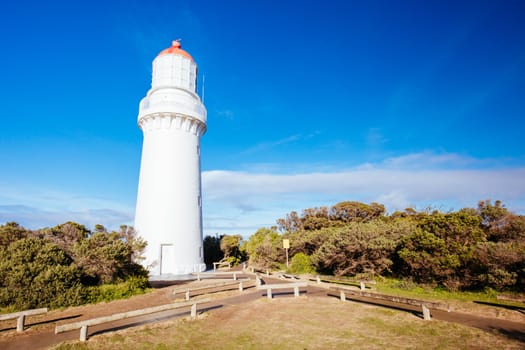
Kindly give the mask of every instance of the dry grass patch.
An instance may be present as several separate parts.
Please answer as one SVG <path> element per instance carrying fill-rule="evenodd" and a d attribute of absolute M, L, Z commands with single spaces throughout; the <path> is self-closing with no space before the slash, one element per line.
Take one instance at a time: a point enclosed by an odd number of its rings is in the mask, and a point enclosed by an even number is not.
<path fill-rule="evenodd" d="M 58 345 L 54 349 L 226 349 L 340 349 L 344 348 L 365 349 L 482 349 L 490 348 L 507 349 L 522 349 L 524 344 L 504 337 L 461 325 L 439 321 L 424 321 L 408 313 L 349 302 L 341 302 L 336 299 L 308 297 L 294 298 L 285 297 L 272 300 L 260 299 L 254 302 L 226 307 L 201 316 L 199 320 L 193 321 L 182 319 L 128 329 L 117 333 L 110 333 L 92 337 L 87 343 L 71 342 Z"/>

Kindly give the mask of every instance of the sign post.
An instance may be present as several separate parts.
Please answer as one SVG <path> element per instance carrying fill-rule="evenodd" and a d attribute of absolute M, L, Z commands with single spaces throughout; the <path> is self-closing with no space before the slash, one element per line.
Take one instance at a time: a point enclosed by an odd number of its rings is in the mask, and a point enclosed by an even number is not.
<path fill-rule="evenodd" d="M 288 250 L 290 246 L 289 239 L 283 239 L 283 248 L 285 249 L 286 253 L 286 265 L 287 269 L 289 267 L 288 256 Z"/>

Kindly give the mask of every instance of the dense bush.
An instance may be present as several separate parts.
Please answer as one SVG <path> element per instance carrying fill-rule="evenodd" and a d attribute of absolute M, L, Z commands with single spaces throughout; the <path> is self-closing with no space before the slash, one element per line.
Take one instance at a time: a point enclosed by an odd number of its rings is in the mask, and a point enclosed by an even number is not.
<path fill-rule="evenodd" d="M 131 293 L 143 291 L 147 283 L 147 271 L 135 262 L 136 256 L 140 254 L 146 244 L 140 239 L 136 238 L 133 229 L 127 226 L 122 226 L 120 232 L 108 232 L 104 229 L 92 234 L 84 226 L 73 223 L 66 223 L 52 228 L 33 231 L 26 230 L 13 222 L 0 226 L 0 308 L 23 309 L 42 307 L 57 307 L 77 305 L 93 300 L 108 299 L 107 294 L 126 296 Z M 98 297 L 99 290 L 117 288 L 107 286 L 116 283 L 120 283 L 118 292 L 105 293 L 104 297 Z M 127 292 L 120 292 L 123 283 Z"/>
<path fill-rule="evenodd" d="M 123 282 L 112 284 L 106 284 L 98 286 L 92 286 L 87 288 L 86 297 L 87 302 L 94 303 L 105 301 L 106 302 L 118 299 L 127 298 L 131 296 L 144 293 L 149 287 L 148 278 L 145 276 L 140 276 L 136 277 L 131 277 Z"/>
<path fill-rule="evenodd" d="M 233 265 L 237 265 L 243 261 L 246 257 L 246 253 L 242 245 L 243 241 L 242 236 L 238 235 L 224 235 L 221 239 L 220 244 L 220 248 L 224 255 L 224 259 Z"/>
<path fill-rule="evenodd" d="M 249 256 L 250 263 L 262 268 L 268 268 L 277 267 L 285 262 L 285 252 L 282 246 L 282 236 L 273 229 L 261 228 L 251 236 L 246 243 L 244 248 Z"/>
<path fill-rule="evenodd" d="M 324 238 L 323 243 L 313 255 L 313 259 L 319 271 L 328 272 L 337 275 L 346 275 L 367 274 L 372 276 L 379 274 L 390 274 L 396 249 L 402 237 L 414 229 L 410 222 L 398 222 L 386 223 L 380 220 L 375 220 L 364 223 L 352 222 L 345 226 L 337 228 L 333 228 L 331 233 Z"/>
<path fill-rule="evenodd" d="M 333 206 L 305 209 L 300 215 L 296 212 L 288 213 L 285 218 L 276 220 L 282 236 L 270 229 L 259 229 L 249 240 L 247 246 L 250 261 L 264 267 L 279 267 L 283 262 L 283 250 L 280 246 L 282 237 L 290 239 L 290 254 L 301 258 L 308 257 L 318 272 L 340 275 L 389 275 L 454 290 L 461 289 L 482 289 L 486 288 L 524 290 L 525 286 L 525 217 L 509 212 L 500 201 L 492 202 L 488 200 L 479 202 L 477 208 L 465 208 L 458 211 L 445 213 L 427 210 L 420 212 L 410 208 L 387 215 L 383 205 L 375 203 L 342 202 Z"/>
<path fill-rule="evenodd" d="M 290 266 L 288 270 L 290 273 L 299 274 L 304 274 L 311 273 L 315 272 L 315 268 L 312 262 L 311 257 L 303 253 L 296 253 L 292 258 L 290 262 Z"/>

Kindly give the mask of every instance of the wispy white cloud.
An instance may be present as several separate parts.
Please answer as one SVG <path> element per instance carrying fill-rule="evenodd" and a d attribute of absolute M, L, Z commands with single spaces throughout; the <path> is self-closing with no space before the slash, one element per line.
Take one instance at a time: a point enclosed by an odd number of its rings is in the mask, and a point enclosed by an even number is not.
<path fill-rule="evenodd" d="M 203 187 L 206 211 L 212 212 L 218 208 L 224 213 L 231 213 L 231 221 L 243 226 L 253 226 L 257 223 L 274 224 L 276 219 L 283 216 L 290 211 L 321 205 L 331 205 L 343 200 L 376 201 L 385 205 L 389 211 L 410 207 L 423 208 L 429 206 L 444 210 L 457 209 L 467 206 L 475 206 L 478 200 L 490 198 L 503 200 L 511 210 L 520 210 L 525 204 L 525 167 L 505 168 L 465 168 L 474 164 L 483 164 L 482 161 L 454 154 L 435 154 L 427 151 L 389 159 L 377 164 L 368 164 L 338 171 L 324 172 L 313 171 L 309 172 L 284 174 L 266 173 L 256 173 L 244 171 L 208 171 L 203 173 Z M 253 210 L 247 215 L 240 215 L 247 203 L 254 203 Z M 215 229 L 226 226 L 227 220 L 221 220 L 222 225 L 216 225 Z M 210 229 L 215 225 L 209 222 Z"/>
<path fill-rule="evenodd" d="M 0 189 L 0 223 L 11 221 L 15 221 L 28 228 L 33 229 L 52 226 L 68 221 L 74 221 L 85 225 L 91 229 L 96 224 L 102 224 L 111 229 L 117 228 L 122 224 L 133 224 L 134 211 L 131 205 L 106 198 L 76 193 L 69 193 L 54 189 L 35 188 L 30 186 L 15 187 L 3 185 Z"/>
<path fill-rule="evenodd" d="M 296 134 L 285 137 L 277 140 L 273 140 L 261 142 L 253 146 L 242 151 L 241 154 L 247 154 L 260 152 L 264 151 L 268 151 L 270 149 L 292 143 L 309 140 L 314 137 L 320 133 L 319 130 L 311 133 L 305 134 Z"/>
<path fill-rule="evenodd" d="M 468 168 L 472 166 L 487 164 L 487 161 L 482 161 L 468 156 L 464 156 L 454 153 L 449 153 L 437 154 L 433 152 L 427 151 L 425 152 L 413 153 L 396 157 L 387 158 L 383 161 L 382 165 L 387 168 L 410 169 L 460 168 Z"/>
<path fill-rule="evenodd" d="M 230 199 L 240 195 L 270 195 L 294 193 L 329 194 L 370 194 L 381 195 L 395 190 L 403 192 L 406 196 L 417 200 L 432 199 L 438 200 L 452 198 L 476 198 L 494 195 L 510 198 L 517 198 L 525 195 L 525 168 L 517 169 L 487 170 L 420 170 L 416 171 L 374 168 L 363 170 L 358 169 L 332 173 L 314 173 L 286 175 L 255 174 L 231 171 L 208 171 L 203 174 L 204 189 L 208 197 L 214 199 Z"/>
<path fill-rule="evenodd" d="M 255 145 L 242 151 L 241 154 L 258 153 L 256 152 L 266 151 L 275 147 L 280 146 L 294 142 L 295 142 L 301 139 L 301 135 L 300 134 L 296 134 L 278 140 L 268 141 L 262 142 Z"/>
<path fill-rule="evenodd" d="M 385 205 L 389 211 L 411 207 L 422 208 L 430 206 L 443 210 L 456 209 L 467 206 L 475 206 L 479 199 L 501 199 L 512 211 L 523 212 L 525 207 L 525 167 L 486 167 L 486 161 L 454 154 L 437 154 L 430 152 L 422 152 L 391 158 L 378 163 L 363 164 L 355 167 L 337 170 L 327 167 L 320 171 L 315 164 L 309 171 L 303 165 L 300 172 L 284 172 L 276 170 L 274 165 L 271 171 L 231 171 L 215 170 L 202 172 L 204 234 L 227 233 L 238 233 L 248 236 L 260 227 L 274 225 L 276 219 L 291 211 L 323 205 L 331 205 L 344 200 L 354 200 L 366 202 L 376 201 Z M 76 221 L 90 227 L 98 223 L 110 228 L 116 228 L 121 224 L 133 224 L 134 204 L 99 196 L 30 187 L 14 187 L 0 184 L 0 222 L 16 221 L 29 228 L 52 226 L 70 220 Z"/>

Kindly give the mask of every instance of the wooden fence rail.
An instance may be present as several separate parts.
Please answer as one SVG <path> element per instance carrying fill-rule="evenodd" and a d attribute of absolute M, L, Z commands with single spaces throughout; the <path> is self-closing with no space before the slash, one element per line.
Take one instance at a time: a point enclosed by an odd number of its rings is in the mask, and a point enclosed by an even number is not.
<path fill-rule="evenodd" d="M 80 341 L 86 341 L 87 337 L 88 327 L 105 323 L 124 319 L 139 316 L 175 309 L 184 307 L 191 306 L 190 314 L 192 318 L 196 318 L 197 304 L 207 303 L 212 300 L 208 298 L 209 299 L 196 300 L 194 301 L 168 304 L 137 310 L 130 311 L 96 318 L 63 325 L 57 325 L 55 329 L 55 334 L 66 332 L 71 330 L 80 329 Z"/>
<path fill-rule="evenodd" d="M 279 289 L 294 289 L 294 297 L 298 297 L 299 295 L 299 288 L 308 286 L 307 282 L 297 282 L 293 283 L 271 284 L 261 285 L 256 288 L 267 291 L 267 298 L 271 300 L 273 296 L 272 294 L 272 290 Z"/>
<path fill-rule="evenodd" d="M 239 280 L 228 282 L 223 282 L 211 285 L 208 285 L 200 287 L 181 289 L 176 289 L 172 291 L 174 296 L 179 294 L 184 293 L 185 297 L 185 300 L 189 300 L 191 295 L 195 296 L 197 295 L 208 294 L 216 292 L 220 292 L 234 289 L 238 288 L 241 293 L 245 288 L 248 288 L 254 286 L 249 284 L 250 280 L 248 279 L 242 279 L 244 280 Z M 214 289 L 220 289 L 215 291 L 209 291 Z M 203 293 L 198 293 L 202 291 L 207 291 Z"/>
<path fill-rule="evenodd" d="M 17 318 L 17 332 L 21 332 L 24 330 L 25 322 L 25 318 L 28 316 L 43 314 L 48 312 L 48 308 L 38 308 L 40 309 L 36 309 L 26 310 L 22 311 L 13 313 L 5 314 L 0 315 L 0 321 L 13 319 Z"/>
<path fill-rule="evenodd" d="M 231 268 L 231 263 L 229 262 L 224 261 L 222 262 L 213 262 L 213 266 L 214 272 L 218 268 L 224 267 Z"/>
<path fill-rule="evenodd" d="M 450 307 L 445 304 L 420 300 L 408 298 L 375 293 L 368 292 L 360 290 L 360 291 L 346 289 L 340 288 L 330 288 L 332 289 L 339 290 L 340 296 L 341 301 L 345 301 L 347 296 L 348 295 L 364 297 L 399 303 L 401 303 L 416 306 L 420 306 L 422 309 L 423 317 L 426 321 L 431 319 L 430 312 L 429 308 L 441 309 L 445 309 L 450 312 Z"/>
<path fill-rule="evenodd" d="M 233 280 L 237 280 L 238 275 L 242 275 L 244 273 L 240 271 L 233 271 L 231 272 L 202 272 L 194 273 L 192 274 L 197 275 L 197 280 L 199 281 L 203 278 L 211 278 L 219 276 L 227 276 L 231 275 Z"/>

